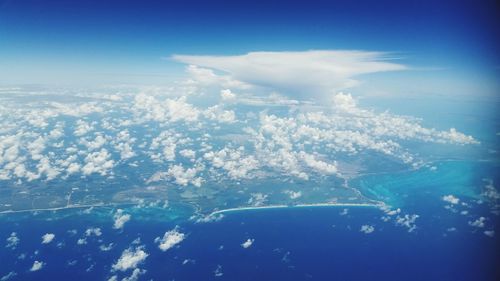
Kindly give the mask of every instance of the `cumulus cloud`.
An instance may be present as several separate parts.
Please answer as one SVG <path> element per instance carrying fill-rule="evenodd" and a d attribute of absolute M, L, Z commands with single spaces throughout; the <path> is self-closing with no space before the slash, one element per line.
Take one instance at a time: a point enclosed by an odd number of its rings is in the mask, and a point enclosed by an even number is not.
<path fill-rule="evenodd" d="M 34 262 L 31 268 L 30 267 L 30 271 L 34 272 L 35 271 L 41 270 L 44 267 L 45 263 L 40 261 L 34 261 Z"/>
<path fill-rule="evenodd" d="M 419 215 L 414 214 L 412 215 L 406 214 L 403 216 L 399 216 L 399 214 L 396 218 L 396 225 L 398 225 L 403 226 L 408 228 L 408 232 L 413 232 L 417 227 L 415 223 Z"/>
<path fill-rule="evenodd" d="M 302 197 L 302 192 L 300 191 L 285 190 L 284 193 L 288 195 L 289 195 L 290 199 L 294 200 L 299 198 Z"/>
<path fill-rule="evenodd" d="M 176 245 L 182 242 L 185 238 L 185 234 L 178 231 L 177 227 L 174 229 L 166 232 L 162 238 L 158 237 L 155 239 L 155 243 L 159 243 L 159 249 L 163 251 L 166 251 L 170 249 Z"/>
<path fill-rule="evenodd" d="M 18 237 L 16 232 L 12 232 L 8 238 L 5 240 L 7 241 L 6 248 L 8 248 L 15 249 L 20 242 L 20 239 Z"/>
<path fill-rule="evenodd" d="M 354 78 L 362 74 L 390 71 L 405 70 L 405 66 L 389 61 L 389 54 L 378 52 L 331 50 L 310 50 L 312 51 L 289 52 L 251 52 L 244 55 L 232 56 L 207 56 L 185 55 L 175 55 L 171 58 L 177 61 L 191 65 L 190 68 L 198 70 L 202 67 L 225 72 L 224 77 L 247 84 L 268 87 L 291 93 L 304 99 L 323 97 L 325 94 L 330 95 L 335 92 L 356 86 L 360 82 Z M 210 81 L 216 80 L 214 73 L 209 70 L 204 70 L 212 75 L 205 74 L 204 77 L 209 77 Z M 223 87 L 228 88 L 227 84 L 220 83 Z M 199 73 L 195 73 L 199 77 Z"/>
<path fill-rule="evenodd" d="M 442 199 L 444 201 L 454 205 L 458 204 L 460 200 L 456 197 L 452 195 L 445 195 L 447 196 L 443 196 Z"/>
<path fill-rule="evenodd" d="M 362 225 L 360 229 L 360 232 L 362 232 L 366 234 L 369 234 L 375 231 L 375 230 L 374 226 L 368 225 Z"/>
<path fill-rule="evenodd" d="M 493 230 L 487 230 L 483 232 L 486 236 L 493 237 L 494 237 L 495 233 L 495 231 Z"/>
<path fill-rule="evenodd" d="M 250 238 L 248 239 L 241 244 L 241 247 L 246 248 L 244 249 L 251 247 L 254 242 L 254 239 L 250 239 Z"/>
<path fill-rule="evenodd" d="M 476 227 L 479 228 L 483 228 L 485 225 L 486 218 L 481 216 L 477 219 L 473 221 L 470 221 L 468 222 L 470 226 Z"/>
<path fill-rule="evenodd" d="M 88 228 L 85 232 L 85 236 L 87 237 L 94 236 L 98 237 L 102 235 L 102 232 L 100 228 L 96 227 L 97 228 Z"/>
<path fill-rule="evenodd" d="M 122 281 L 135 281 L 139 280 L 139 277 L 147 272 L 145 271 L 147 270 L 136 268 L 131 272 L 133 273 L 129 276 L 123 278 Z"/>
<path fill-rule="evenodd" d="M 112 269 L 115 271 L 125 271 L 131 269 L 136 269 L 139 264 L 145 261 L 145 260 L 149 255 L 145 252 L 143 247 L 138 247 L 136 248 L 129 248 L 123 251 L 122 254 L 115 264 L 112 265 Z"/>
<path fill-rule="evenodd" d="M 124 226 L 126 222 L 127 222 L 131 219 L 131 215 L 129 214 L 124 214 L 124 212 L 122 209 L 118 209 L 115 214 L 114 217 L 114 223 L 113 228 L 116 229 L 123 229 Z"/>
<path fill-rule="evenodd" d="M 202 178 L 196 176 L 198 172 L 198 168 L 188 168 L 184 169 L 182 165 L 178 164 L 180 165 L 174 165 L 169 168 L 166 174 L 168 177 L 173 178 L 175 183 L 184 186 L 191 184 L 195 186 L 200 187 L 202 183 Z"/>
<path fill-rule="evenodd" d="M 42 244 L 47 244 L 52 242 L 55 237 L 56 236 L 52 233 L 47 233 L 42 236 Z"/>
<path fill-rule="evenodd" d="M 93 173 L 99 173 L 100 175 L 104 176 L 108 173 L 110 169 L 114 167 L 114 160 L 108 158 L 112 157 L 111 156 L 108 151 L 103 147 L 100 151 L 89 154 L 84 158 L 86 163 L 81 169 L 84 175 L 89 175 Z"/>

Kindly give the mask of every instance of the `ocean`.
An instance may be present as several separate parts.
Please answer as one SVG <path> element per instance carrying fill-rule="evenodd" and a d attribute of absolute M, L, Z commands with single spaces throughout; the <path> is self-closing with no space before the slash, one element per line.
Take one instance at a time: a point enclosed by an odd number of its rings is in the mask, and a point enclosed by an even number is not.
<path fill-rule="evenodd" d="M 468 217 L 454 214 L 440 204 L 429 204 L 418 210 L 417 227 L 410 232 L 408 228 L 391 221 L 385 222 L 381 219 L 385 214 L 381 209 L 370 207 L 310 207 L 238 211 L 226 213 L 221 220 L 205 223 L 197 223 L 184 217 L 166 221 L 159 216 L 154 219 L 134 219 L 134 209 L 123 209 L 133 217 L 121 230 L 113 229 L 112 209 L 95 209 L 90 212 L 75 209 L 34 214 L 18 214 L 0 217 L 2 221 L 0 236 L 4 241 L 14 232 L 20 241 L 15 249 L 1 247 L 0 256 L 0 276 L 7 276 L 11 271 L 16 273 L 10 280 L 94 280 L 107 280 L 116 274 L 120 278 L 128 276 L 132 270 L 116 271 L 112 267 L 125 249 L 140 245 L 149 256 L 136 266 L 144 270 L 140 280 L 496 280 L 500 277 L 498 269 L 500 260 L 498 240 L 482 233 L 483 229 L 471 228 Z M 175 228 L 186 235 L 183 241 L 163 253 L 154 239 Z M 102 235 L 86 237 L 86 244 L 79 245 L 78 241 L 88 228 L 100 228 Z M 54 240 L 48 244 L 41 244 L 41 236 L 48 232 L 55 234 Z M 43 269 L 33 272 L 29 271 L 35 259 L 44 263 Z M 365 232 L 361 231 L 363 225 L 369 225 L 374 230 Z M 241 245 L 249 239 L 254 242 L 246 249 Z M 101 245 L 109 246 L 112 242 L 111 249 L 103 251 Z M 156 209 L 151 212 L 162 212 Z"/>

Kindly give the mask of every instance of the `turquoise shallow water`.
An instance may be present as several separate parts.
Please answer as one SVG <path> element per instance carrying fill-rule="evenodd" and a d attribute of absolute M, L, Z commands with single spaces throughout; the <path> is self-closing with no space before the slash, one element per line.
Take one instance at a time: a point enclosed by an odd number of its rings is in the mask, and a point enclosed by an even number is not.
<path fill-rule="evenodd" d="M 415 204 L 420 202 L 415 202 L 416 197 L 439 197 L 450 194 L 471 199 L 480 199 L 480 195 L 484 190 L 485 183 L 484 179 L 490 179 L 497 183 L 500 179 L 498 173 L 500 165 L 496 162 L 490 161 L 459 161 L 451 160 L 442 162 L 434 163 L 424 168 L 396 173 L 390 173 L 370 175 L 363 176 L 353 180 L 350 185 L 360 190 L 362 194 L 370 198 L 380 200 L 394 207 L 403 207 L 409 204 Z"/>

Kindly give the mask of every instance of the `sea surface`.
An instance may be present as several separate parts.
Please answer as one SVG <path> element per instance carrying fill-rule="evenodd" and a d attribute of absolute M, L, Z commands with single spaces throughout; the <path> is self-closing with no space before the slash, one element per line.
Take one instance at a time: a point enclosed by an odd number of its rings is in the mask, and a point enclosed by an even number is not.
<path fill-rule="evenodd" d="M 73 209 L 31 213 L 5 214 L 1 216 L 0 236 L 3 242 L 14 232 L 20 241 L 15 248 L 2 247 L 0 254 L 0 277 L 15 272 L 8 280 L 106 280 L 116 275 L 118 281 L 130 275 L 133 270 L 117 271 L 112 268 L 125 249 L 140 247 L 149 255 L 136 266 L 143 270 L 139 280 L 490 280 L 499 280 L 500 251 L 498 239 L 484 233 L 489 230 L 498 232 L 498 217 L 491 213 L 491 205 L 472 197 L 458 196 L 465 205 L 448 205 L 441 199 L 444 187 L 434 194 L 427 190 L 425 196 L 413 197 L 412 204 L 404 204 L 404 211 L 392 216 L 378 207 L 305 207 L 236 211 L 224 213 L 223 217 L 209 222 L 201 222 L 189 217 L 189 211 L 175 208 L 122 207 L 123 212 L 131 215 L 131 219 L 120 229 L 113 229 L 113 216 L 117 208 Z M 154 239 L 163 236 L 165 232 L 174 229 L 186 235 L 184 240 L 166 251 L 161 251 Z M 403 218 L 407 216 L 418 215 L 413 224 L 398 223 L 396 217 Z M 52 232 L 56 237 L 49 244 L 41 244 L 41 236 Z M 84 236 L 88 228 L 100 228 L 101 235 Z M 43 268 L 37 271 L 29 271 L 35 260 L 44 262 Z M 396 175 L 390 179 L 379 177 L 383 183 L 389 181 L 388 190 L 398 181 Z M 478 227 L 471 225 L 478 217 L 485 217 L 485 225 Z M 419 193 L 410 187 L 406 197 Z M 241 245 L 249 239 L 254 242 L 246 248 Z M 86 244 L 77 244 L 80 238 L 85 238 Z M 372 227 L 371 231 L 361 231 L 364 226 Z M 101 250 L 100 246 L 110 246 L 110 250 Z"/>

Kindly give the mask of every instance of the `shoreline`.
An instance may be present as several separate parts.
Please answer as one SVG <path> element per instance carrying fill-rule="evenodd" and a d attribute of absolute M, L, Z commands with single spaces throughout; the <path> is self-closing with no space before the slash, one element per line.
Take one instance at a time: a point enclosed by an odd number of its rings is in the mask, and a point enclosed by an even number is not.
<path fill-rule="evenodd" d="M 77 209 L 97 207 L 107 207 L 116 206 L 112 204 L 90 204 L 88 205 L 75 205 L 59 207 L 47 208 L 26 209 L 20 210 L 10 210 L 0 211 L 0 215 L 5 214 L 21 213 L 32 212 L 41 212 L 54 211 L 58 211 L 72 209 Z"/>
<path fill-rule="evenodd" d="M 313 203 L 309 204 L 284 205 L 282 205 L 255 206 L 230 208 L 215 211 L 209 214 L 209 216 L 212 216 L 220 214 L 236 212 L 241 211 L 264 210 L 273 209 L 299 208 L 322 207 L 370 207 L 379 208 L 387 205 L 383 203 L 376 203 L 378 204 L 372 203 Z"/>
<path fill-rule="evenodd" d="M 277 205 L 257 206 L 237 207 L 213 211 L 208 215 L 210 216 L 227 213 L 242 211 L 262 210 L 302 208 L 327 207 L 370 207 L 379 208 L 387 205 L 382 202 L 375 203 L 319 203 L 301 204 L 291 205 L 281 204 Z M 13 214 L 18 213 L 41 212 L 59 211 L 73 209 L 95 208 L 106 207 L 114 207 L 122 205 L 120 204 L 90 204 L 88 205 L 75 205 L 59 207 L 47 208 L 28 209 L 20 210 L 10 210 L 0 211 L 0 215 Z"/>

